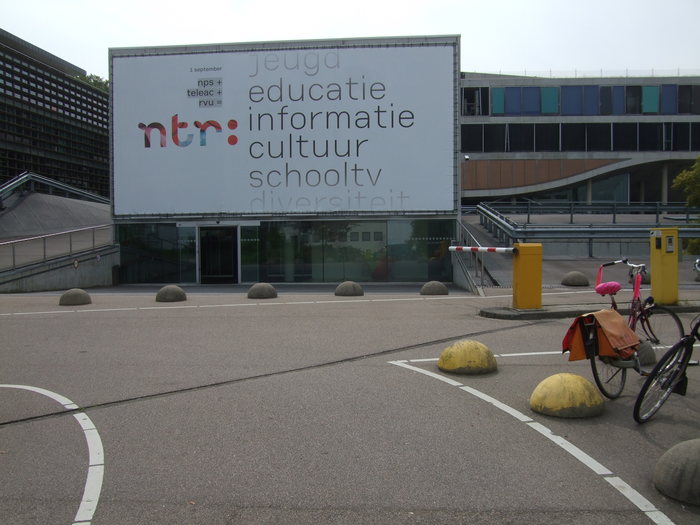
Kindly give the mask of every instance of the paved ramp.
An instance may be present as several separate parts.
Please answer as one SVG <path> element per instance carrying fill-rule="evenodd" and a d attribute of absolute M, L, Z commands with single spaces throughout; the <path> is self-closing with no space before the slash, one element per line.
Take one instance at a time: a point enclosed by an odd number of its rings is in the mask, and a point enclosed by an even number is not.
<path fill-rule="evenodd" d="M 23 196 L 5 202 L 6 208 L 0 212 L 0 240 L 4 241 L 54 233 L 80 228 L 108 224 L 112 222 L 109 205 L 51 195 L 36 193 L 30 193 Z"/>

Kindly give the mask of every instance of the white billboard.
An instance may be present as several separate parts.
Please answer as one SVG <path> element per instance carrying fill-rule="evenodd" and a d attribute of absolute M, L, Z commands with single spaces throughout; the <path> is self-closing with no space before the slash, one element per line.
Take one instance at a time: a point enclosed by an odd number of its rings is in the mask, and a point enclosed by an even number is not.
<path fill-rule="evenodd" d="M 162 48 L 155 50 L 111 50 L 113 175 L 114 215 L 250 214 L 257 215 L 298 213 L 361 212 L 453 211 L 455 204 L 455 99 L 457 36 L 428 45 L 402 38 L 402 45 L 374 45 L 350 40 L 323 45 L 305 43 L 270 45 L 260 49 L 230 46 L 218 51 L 190 48 Z"/>

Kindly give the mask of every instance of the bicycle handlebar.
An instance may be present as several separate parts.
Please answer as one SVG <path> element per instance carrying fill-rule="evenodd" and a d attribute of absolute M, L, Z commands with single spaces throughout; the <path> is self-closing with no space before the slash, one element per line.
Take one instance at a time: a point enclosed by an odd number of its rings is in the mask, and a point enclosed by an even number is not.
<path fill-rule="evenodd" d="M 601 267 L 605 267 L 612 266 L 618 264 L 625 264 L 630 267 L 633 268 L 645 268 L 645 264 L 634 264 L 630 262 L 628 258 L 623 258 L 623 259 L 601 264 Z"/>

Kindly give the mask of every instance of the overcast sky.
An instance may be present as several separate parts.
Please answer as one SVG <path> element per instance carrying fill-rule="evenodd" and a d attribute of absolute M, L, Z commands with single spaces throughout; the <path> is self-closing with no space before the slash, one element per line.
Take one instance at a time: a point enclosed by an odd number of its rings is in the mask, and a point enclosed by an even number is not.
<path fill-rule="evenodd" d="M 700 0 L 421 0 L 346 0 L 118 0 L 4 0 L 0 8 L 0 27 L 9 32 L 93 74 L 108 78 L 108 48 L 309 39 L 460 34 L 462 39 L 461 52 L 462 71 L 535 73 L 552 72 L 553 76 L 576 72 L 584 74 L 602 71 L 604 75 L 625 72 L 648 75 L 653 69 L 656 74 L 681 72 L 700 74 L 700 48 L 696 34 L 700 20 Z"/>

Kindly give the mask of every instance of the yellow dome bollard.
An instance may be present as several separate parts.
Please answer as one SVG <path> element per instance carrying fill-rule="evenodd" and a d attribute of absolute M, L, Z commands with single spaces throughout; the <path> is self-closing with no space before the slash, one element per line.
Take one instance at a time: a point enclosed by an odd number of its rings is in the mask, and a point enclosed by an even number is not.
<path fill-rule="evenodd" d="M 497 370 L 497 365 L 496 360 L 492 352 L 483 344 L 477 341 L 471 340 L 464 340 L 455 343 L 444 349 L 439 358 L 438 363 L 438 369 L 448 372 L 467 374 L 482 374 L 492 372 Z"/>
<path fill-rule="evenodd" d="M 533 411 L 546 415 L 565 418 L 580 418 L 600 415 L 604 409 L 604 399 L 596 387 L 588 380 L 580 376 L 569 373 L 561 373 L 549 377 L 540 382 L 531 395 L 530 400 L 530 406 Z"/>

